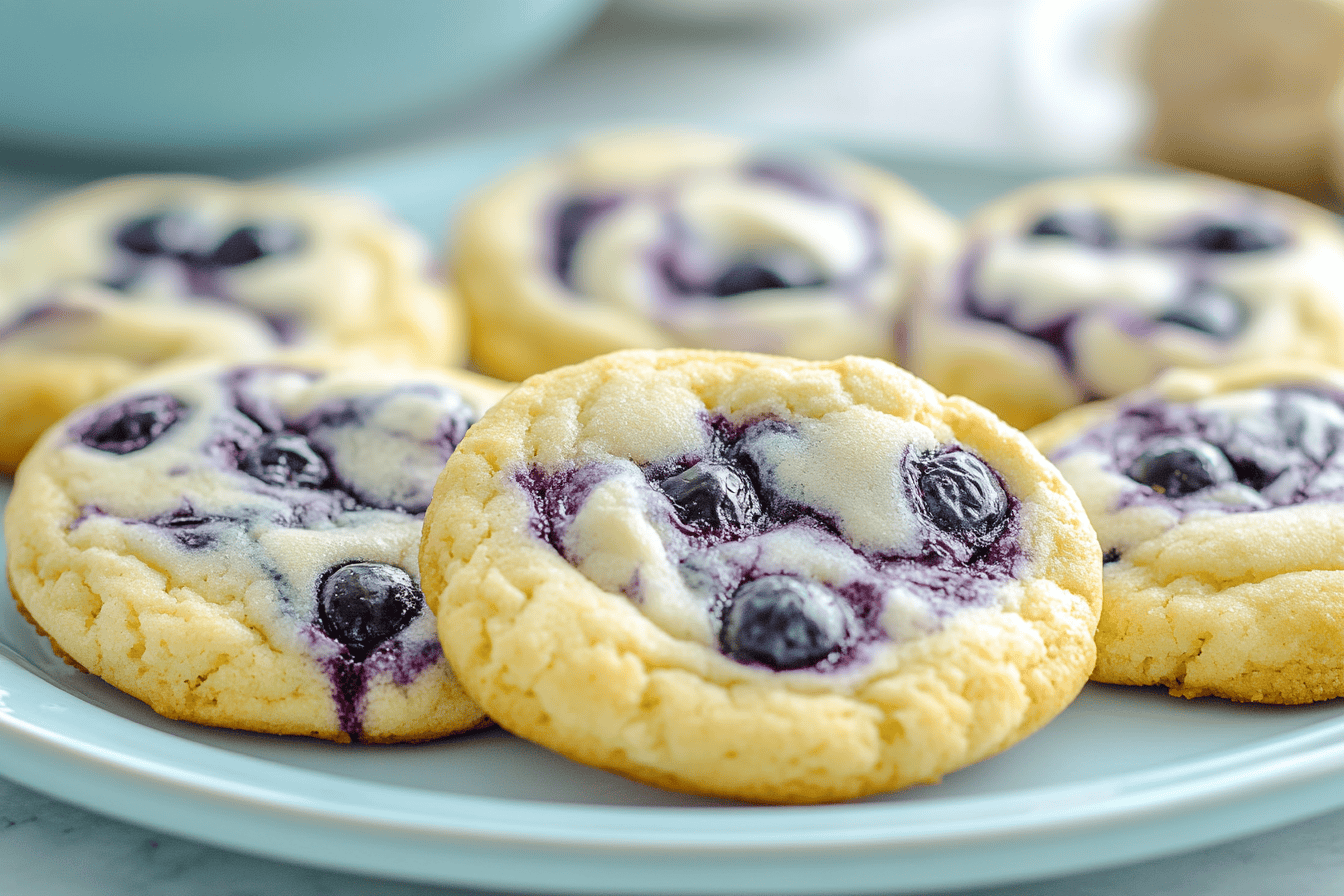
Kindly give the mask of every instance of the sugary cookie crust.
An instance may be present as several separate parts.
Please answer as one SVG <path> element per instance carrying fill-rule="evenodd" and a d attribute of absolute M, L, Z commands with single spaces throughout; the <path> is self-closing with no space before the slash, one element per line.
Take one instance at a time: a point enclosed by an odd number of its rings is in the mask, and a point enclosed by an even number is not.
<path fill-rule="evenodd" d="M 175 548 L 171 534 L 157 535 L 149 522 L 175 512 L 185 494 L 191 510 L 209 516 L 213 502 L 228 506 L 240 485 L 191 460 L 165 471 L 119 462 L 70 442 L 69 427 L 82 427 L 86 410 L 50 430 L 22 463 L 5 514 L 9 580 L 18 606 L 67 662 L 99 676 L 171 718 L 254 731 L 376 743 L 424 740 L 486 724 L 484 716 L 462 691 L 437 650 L 434 622 L 427 612 L 402 632 L 409 652 L 434 644 L 433 655 L 368 656 L 368 670 L 346 668 L 340 653 L 289 619 L 292 588 L 324 564 L 368 561 L 416 571 L 421 522 L 414 514 L 392 510 L 337 514 L 331 527 L 253 526 L 245 516 L 209 537 L 229 543 L 205 554 Z M 449 387 L 480 409 L 502 394 L 502 385 L 466 374 L 394 369 L 319 371 L 315 385 L 295 397 L 318 402 L 343 394 L 379 394 L 378 389 L 418 383 Z M 213 382 L 228 368 L 194 364 L 138 383 L 124 395 L 156 390 L 188 397 L 213 394 Z M 212 424 L 200 411 L 212 405 L 203 400 L 180 425 L 205 433 Z M 351 674 L 360 680 L 346 698 L 335 693 Z"/>
<path fill-rule="evenodd" d="M 1204 175 L 1149 174 L 1076 177 L 1041 182 L 993 200 L 967 219 L 962 250 L 912 310 L 907 360 L 909 368 L 944 391 L 981 402 L 1015 426 L 1028 428 L 1085 401 L 1113 397 L 1143 386 L 1167 367 L 1209 367 L 1270 357 L 1305 357 L 1337 364 L 1344 359 L 1344 232 L 1333 215 L 1292 197 Z M 1172 243 L 1203 223 L 1242 218 L 1284 232 L 1288 244 L 1262 251 L 1196 251 Z M 1164 313 L 1189 314 L 1180 304 L 1202 290 L 1228 295 L 1242 305 L 1243 323 L 1225 336 L 1171 323 Z M 1105 215 L 1114 229 L 1106 246 L 1094 247 L 1081 240 L 1032 238 L 1033 225 L 1051 215 L 1095 213 Z M 993 274 L 999 285 L 983 282 Z"/>
<path fill-rule="evenodd" d="M 1171 402 L 1195 402 L 1259 387 L 1304 384 L 1344 392 L 1344 372 L 1314 364 L 1287 360 L 1244 365 L 1219 371 L 1172 371 L 1138 395 L 1078 408 L 1030 432 L 1031 438 L 1075 487 L 1095 526 L 1108 561 L 1103 568 L 1104 604 L 1097 633 L 1098 659 L 1093 679 L 1117 684 L 1166 686 L 1177 697 L 1217 696 L 1244 702 L 1295 704 L 1344 696 L 1344 635 L 1337 621 L 1344 601 L 1344 544 L 1338 500 L 1322 500 L 1246 512 L 1180 512 L 1149 501 L 1134 503 L 1123 499 L 1136 486 L 1093 451 L 1076 448 L 1078 438 L 1113 419 L 1121 408 L 1156 398 Z"/>
<path fill-rule="evenodd" d="M 771 352 L 806 358 L 832 358 L 849 353 L 893 357 L 899 314 L 928 271 L 952 252 L 956 231 L 954 221 L 894 176 L 844 158 L 769 151 L 728 137 L 698 132 L 654 129 L 602 134 L 523 166 L 482 191 L 462 210 L 448 252 L 470 318 L 471 358 L 483 371 L 510 381 L 615 350 L 689 345 Z M 653 197 L 665 202 L 686 184 L 701 205 L 740 194 L 740 170 L 758 158 L 796 166 L 853 205 L 854 225 L 869 231 L 879 258 L 862 262 L 871 269 L 858 285 L 762 291 L 756 294 L 679 303 L 676 324 L 661 325 L 650 308 L 637 309 L 580 294 L 553 271 L 552 208 L 570 196 L 637 197 L 639 208 Z M 834 233 L 812 242 L 798 234 L 827 216 L 820 205 L 792 220 L 780 207 L 780 197 L 754 197 L 699 225 L 719 239 L 740 229 L 765 245 L 799 238 L 808 251 L 826 255 L 839 241 Z M 641 271 L 664 234 L 639 235 L 631 222 L 596 266 L 611 292 L 649 297 L 657 292 L 651 271 Z"/>
<path fill-rule="evenodd" d="M 421 565 L 426 600 L 439 617 L 441 641 L 464 687 L 502 726 L 578 760 L 660 787 L 750 800 L 799 803 L 841 799 L 937 780 L 947 772 L 1001 750 L 1048 721 L 1077 694 L 1093 664 L 1092 633 L 1099 608 L 1099 552 L 1071 490 L 1019 435 L 965 400 L 946 398 L 889 364 L 858 357 L 817 364 L 762 356 L 682 350 L 662 352 L 622 352 L 532 379 L 490 411 L 465 438 L 445 469 L 426 519 Z M 532 501 L 517 482 L 523 468 L 550 470 L 616 455 L 651 463 L 687 438 L 673 420 L 709 409 L 735 420 L 765 415 L 817 420 L 857 408 L 908 419 L 981 455 L 1021 503 L 1020 543 L 1026 560 L 1017 580 L 1003 584 L 995 603 L 956 612 L 930 636 L 884 645 L 864 661 L 824 675 L 807 669 L 780 672 L 741 663 L 692 637 L 674 637 L 623 594 L 600 589 L 537 535 Z"/>
<path fill-rule="evenodd" d="M 455 364 L 465 357 L 464 323 L 455 296 L 434 276 L 429 251 L 418 236 L 363 198 L 277 183 L 241 183 L 207 177 L 167 175 L 115 178 L 62 196 L 36 209 L 12 228 L 0 257 L 0 381 L 0 418 L 24 421 L 20 428 L 7 427 L 0 442 L 0 469 L 11 473 L 37 433 L 76 407 L 168 362 L 207 357 L 260 358 L 282 351 L 355 354 L 365 359 L 428 365 Z M 182 287 L 144 261 L 131 259 L 114 245 L 118 229 L 144 215 L 187 211 L 215 241 L 237 226 L 277 223 L 298 228 L 298 247 L 211 275 L 227 283 L 228 301 L 181 296 Z M 294 328 L 294 332 L 272 333 L 266 316 Z M 110 287 L 106 284 L 124 274 L 125 286 Z"/>

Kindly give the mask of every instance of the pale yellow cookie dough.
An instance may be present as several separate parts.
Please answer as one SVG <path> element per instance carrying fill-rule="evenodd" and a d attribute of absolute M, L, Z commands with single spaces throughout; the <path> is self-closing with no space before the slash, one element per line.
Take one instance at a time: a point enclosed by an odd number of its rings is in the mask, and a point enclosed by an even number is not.
<path fill-rule="evenodd" d="M 420 567 L 427 601 L 438 617 L 444 650 L 468 693 L 504 728 L 575 759 L 658 787 L 756 801 L 803 803 L 845 799 L 930 781 L 1009 746 L 1053 718 L 1078 693 L 1092 667 L 1100 581 L 1100 551 L 1074 494 L 1022 435 L 964 399 L 947 398 L 889 363 L 859 357 L 819 363 L 727 351 L 623 351 L 532 378 L 487 412 L 449 459 L 427 515 Z M 826 611 L 845 634 L 808 657 L 763 661 L 741 652 L 749 622 L 717 607 L 724 595 L 740 607 L 745 588 L 783 577 L 841 598 Z M 947 454 L 991 469 L 981 481 L 1011 508 L 979 542 L 933 527 L 908 481 L 920 464 Z M 724 523 L 726 536 L 672 504 L 668 477 L 690 464 L 713 466 L 750 484 L 765 512 L 758 518 L 743 491 L 734 500 L 750 523 Z"/>
<path fill-rule="evenodd" d="M 40 431 L 71 410 L 168 361 L 209 357 L 255 359 L 283 351 L 359 354 L 367 359 L 432 365 L 457 364 L 466 356 L 463 323 L 456 297 L 438 280 L 427 248 L 419 236 L 364 198 L 280 183 L 244 183 L 194 176 L 139 176 L 110 179 L 62 196 L 32 211 L 11 229 L 0 257 L 0 423 L 0 470 L 12 471 Z M 211 262 L 211 255 L 249 226 L 267 254 L 248 260 L 248 247 L 233 246 L 233 264 Z M 167 223 L 142 227 L 139 237 L 161 243 L 162 252 L 133 252 L 118 244 L 118 232 L 157 216 Z"/>
<path fill-rule="evenodd" d="M 196 364 L 145 379 L 67 417 L 47 432 L 20 466 L 5 515 L 9 581 L 19 606 L 65 658 L 172 718 L 246 730 L 363 742 L 419 741 L 481 726 L 485 717 L 458 685 L 442 655 L 433 618 L 419 596 L 417 563 L 423 511 L 446 455 L 468 425 L 505 387 L 479 376 L 405 368 L 329 368 Z"/>
<path fill-rule="evenodd" d="M 1344 371 L 1284 360 L 1213 371 L 1171 371 L 1146 390 L 1124 398 L 1075 409 L 1032 431 L 1032 438 L 1077 489 L 1106 553 L 1103 609 L 1097 635 L 1096 680 L 1127 685 L 1163 685 L 1184 698 L 1213 695 L 1237 701 L 1296 704 L 1344 696 L 1344 504 L 1344 457 L 1334 457 L 1344 435 Z M 1157 436 L 1127 439 L 1105 435 L 1126 410 L 1168 406 L 1173 434 L 1185 413 L 1206 415 L 1201 437 L 1234 463 L 1235 470 L 1222 469 L 1207 487 L 1172 497 L 1128 476 L 1134 452 L 1152 445 Z M 1284 386 L 1318 391 L 1330 399 L 1306 399 L 1302 411 L 1276 410 L 1270 389 Z M 1265 463 L 1285 467 L 1272 475 L 1253 472 Z M 1259 452 L 1260 462 L 1244 460 Z"/>
<path fill-rule="evenodd" d="M 1027 428 L 1085 401 L 1119 395 L 1145 385 L 1168 366 L 1207 367 L 1266 357 L 1292 356 L 1344 362 L 1344 232 L 1335 216 L 1290 196 L 1208 176 L 1167 174 L 1111 174 L 1043 181 L 996 199 L 968 218 L 961 253 L 914 307 L 906 361 L 911 370 L 946 392 L 964 395 L 987 406 L 1015 426 Z"/>
<path fill-rule="evenodd" d="M 956 230 L 953 220 L 893 175 L 836 155 L 775 149 L 716 134 L 652 128 L 598 135 L 517 168 L 480 192 L 461 213 L 448 251 L 470 318 L 471 358 L 485 372 L 511 381 L 616 349 L 684 346 L 759 351 L 823 360 L 851 353 L 894 358 L 900 313 L 930 268 L 952 251 Z M 762 265 L 789 287 L 726 288 L 722 278 L 739 262 Z M 594 211 L 562 251 L 558 231 L 566 202 L 594 202 Z"/>

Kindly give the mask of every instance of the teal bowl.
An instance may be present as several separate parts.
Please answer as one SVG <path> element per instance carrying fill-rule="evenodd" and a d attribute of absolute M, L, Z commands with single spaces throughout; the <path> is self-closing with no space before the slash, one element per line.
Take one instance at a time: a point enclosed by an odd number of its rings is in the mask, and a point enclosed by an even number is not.
<path fill-rule="evenodd" d="M 363 134 L 477 97 L 492 85 L 546 59 L 584 29 L 602 7 L 600 0 L 135 0 L 0 0 L 0 142 L 81 153 L 216 154 L 297 147 Z"/>

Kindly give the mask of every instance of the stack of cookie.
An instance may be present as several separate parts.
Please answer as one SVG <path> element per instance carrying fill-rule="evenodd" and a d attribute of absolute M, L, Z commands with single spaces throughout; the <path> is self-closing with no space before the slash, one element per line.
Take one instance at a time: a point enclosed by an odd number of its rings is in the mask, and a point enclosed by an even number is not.
<path fill-rule="evenodd" d="M 1328 596 L 1330 580 L 1275 566 L 1276 586 L 1234 604 L 1220 595 L 1265 572 L 1276 548 L 1190 571 L 1182 534 L 1234 517 L 1260 532 L 1309 530 L 1338 493 L 1332 456 L 1344 434 L 1344 388 L 1330 366 L 1344 360 L 1344 239 L 1329 216 L 1295 200 L 1217 180 L 1163 176 L 1089 178 L 1043 184 L 991 203 L 961 226 L 897 178 L 852 160 L 692 132 L 638 131 L 589 139 L 507 174 L 463 206 L 448 254 L 455 285 L 434 284 L 417 239 L 357 201 L 290 188 L 182 178 L 118 180 L 63 199 L 18 225 L 0 267 L 0 370 L 12 466 L 23 456 L 6 516 L 13 594 L 62 655 L 175 718 L 269 732 L 371 742 L 426 739 L 495 722 L 575 759 L 674 790 L 776 803 L 845 799 L 929 781 L 1006 748 L 1059 714 L 1093 673 L 1107 681 L 1166 684 L 1180 693 L 1290 702 L 1335 696 L 1330 600 L 1276 616 L 1267 648 L 1194 661 L 1222 618 L 1253 628 L 1280 585 Z M 1122 397 L 1174 366 L 1209 368 L 1295 353 L 1317 365 L 1171 376 L 1144 397 Z M 1198 582 L 1200 615 L 1178 618 L 1170 592 Z M 1040 430 L 1036 445 L 1020 430 L 1102 398 Z M 1292 619 L 1310 618 L 1313 635 L 1291 639 Z M 1328 557 L 1334 541 L 1320 534 L 1311 557 Z M 1206 665 L 1241 679 L 1216 685 Z"/>

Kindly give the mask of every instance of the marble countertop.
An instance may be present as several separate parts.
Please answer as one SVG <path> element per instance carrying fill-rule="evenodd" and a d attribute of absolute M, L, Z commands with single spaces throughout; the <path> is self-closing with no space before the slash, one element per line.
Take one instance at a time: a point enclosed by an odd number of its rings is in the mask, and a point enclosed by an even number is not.
<path fill-rule="evenodd" d="M 1036 68 L 1022 66 L 1020 57 L 1028 14 L 1061 4 L 1027 0 L 962 0 L 873 3 L 841 21 L 769 26 L 744 22 L 727 29 L 650 16 L 633 8 L 647 2 L 614 9 L 566 54 L 472 107 L 442 111 L 368 139 L 289 158 L 236 160 L 215 167 L 220 174 L 264 174 L 434 141 L 468 140 L 540 129 L 579 130 L 603 122 L 654 119 L 730 122 L 751 129 L 805 131 L 881 141 L 891 146 L 984 159 L 1068 160 L 1100 165 L 1122 159 L 1138 125 L 1135 108 L 1121 108 L 1094 130 L 1091 142 L 1065 145 L 1070 122 L 1051 117 L 1059 99 L 1024 96 Z M 17 896 L 413 896 L 466 892 L 316 869 L 244 855 L 114 820 L 50 798 L 18 783 L 0 780 L 0 892 Z M 1344 810 L 1270 832 L 1179 855 L 1051 880 L 958 891 L 965 896 L 1176 896 L 1344 892 Z M 60 158 L 0 149 L 0 220 L 60 189 L 120 170 L 124 163 Z M 1119 8 L 1118 0 L 1081 6 Z"/>

